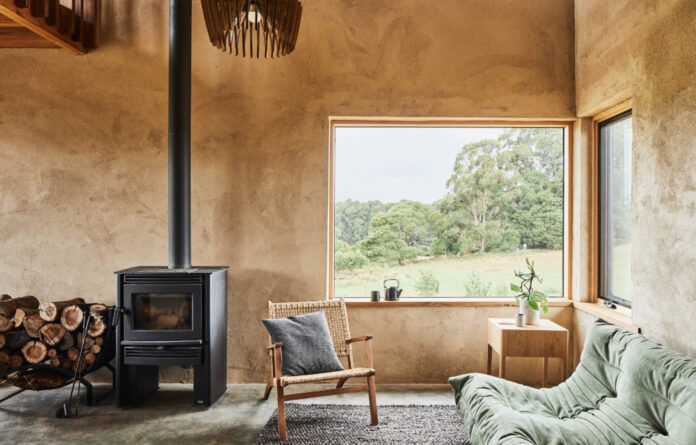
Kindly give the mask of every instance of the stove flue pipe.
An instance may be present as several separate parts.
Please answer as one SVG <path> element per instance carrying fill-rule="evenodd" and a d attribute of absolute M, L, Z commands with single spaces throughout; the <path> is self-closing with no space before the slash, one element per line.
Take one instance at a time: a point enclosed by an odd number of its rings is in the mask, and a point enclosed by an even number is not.
<path fill-rule="evenodd" d="M 192 0 L 170 0 L 169 49 L 169 201 L 169 269 L 191 268 L 191 223 L 190 200 L 190 144 L 191 110 L 191 30 Z"/>

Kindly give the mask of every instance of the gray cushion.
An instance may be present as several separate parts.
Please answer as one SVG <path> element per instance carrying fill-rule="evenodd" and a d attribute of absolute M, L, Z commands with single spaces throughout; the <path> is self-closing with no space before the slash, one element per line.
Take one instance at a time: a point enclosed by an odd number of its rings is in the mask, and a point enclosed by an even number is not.
<path fill-rule="evenodd" d="M 282 343 L 282 374 L 286 376 L 294 376 L 344 370 L 336 354 L 324 312 L 324 310 L 303 315 L 277 319 L 262 319 L 263 324 L 269 333 L 274 343 Z"/>

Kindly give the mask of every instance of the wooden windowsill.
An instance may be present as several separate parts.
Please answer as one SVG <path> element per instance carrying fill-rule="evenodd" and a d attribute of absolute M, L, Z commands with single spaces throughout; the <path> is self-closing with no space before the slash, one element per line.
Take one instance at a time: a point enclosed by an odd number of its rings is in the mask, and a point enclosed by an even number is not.
<path fill-rule="evenodd" d="M 352 307 L 373 307 L 377 308 L 386 307 L 447 307 L 458 306 L 481 307 L 494 307 L 517 306 L 518 304 L 514 298 L 461 298 L 435 299 L 404 299 L 396 301 L 387 301 L 373 302 L 367 299 L 345 299 L 346 305 Z M 571 300 L 560 298 L 554 298 L 549 300 L 548 307 L 567 307 L 573 304 Z"/>
<path fill-rule="evenodd" d="M 621 327 L 637 332 L 639 332 L 638 326 L 634 325 L 632 321 L 631 309 L 619 306 L 615 309 L 613 309 L 606 307 L 601 303 L 577 302 L 573 302 L 573 306 L 575 309 L 603 319 Z"/>

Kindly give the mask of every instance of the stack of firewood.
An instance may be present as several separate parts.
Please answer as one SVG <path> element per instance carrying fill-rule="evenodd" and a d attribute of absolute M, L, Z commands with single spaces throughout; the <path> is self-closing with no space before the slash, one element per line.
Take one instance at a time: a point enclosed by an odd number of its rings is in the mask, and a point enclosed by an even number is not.
<path fill-rule="evenodd" d="M 26 364 L 35 364 L 47 362 L 53 367 L 75 371 L 77 367 L 79 349 L 85 336 L 85 346 L 81 369 L 83 370 L 94 362 L 104 346 L 104 334 L 106 330 L 106 316 L 107 306 L 100 304 L 88 304 L 81 298 L 62 301 L 40 303 L 36 297 L 30 296 L 15 298 L 2 294 L 0 298 L 0 375 L 9 370 L 20 368 Z M 92 317 L 88 327 L 82 326 L 89 313 Z"/>

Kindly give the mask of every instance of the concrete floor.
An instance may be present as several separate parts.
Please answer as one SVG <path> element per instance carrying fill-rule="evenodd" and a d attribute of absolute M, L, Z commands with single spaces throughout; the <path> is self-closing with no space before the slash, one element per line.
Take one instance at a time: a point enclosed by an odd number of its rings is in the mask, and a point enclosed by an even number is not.
<path fill-rule="evenodd" d="M 80 407 L 80 417 L 69 419 L 57 419 L 54 414 L 69 394 L 68 389 L 38 392 L 28 391 L 0 404 L 0 442 L 16 444 L 35 443 L 50 444 L 174 444 L 183 443 L 199 445 L 210 444 L 251 444 L 276 408 L 274 391 L 268 401 L 262 400 L 264 385 L 256 384 L 230 385 L 221 400 L 209 408 L 192 406 L 192 386 L 180 384 L 163 384 L 158 393 L 140 407 L 122 410 L 115 408 L 113 396 L 108 397 L 93 407 Z M 385 384 L 377 386 L 377 400 L 379 405 L 438 404 L 454 404 L 450 385 L 407 385 Z M 367 393 L 354 393 L 343 395 L 293 401 L 292 403 L 352 404 L 367 405 Z M 299 385 L 288 389 L 287 393 L 326 389 L 327 385 Z M 95 385 L 95 395 L 109 389 L 106 385 Z M 0 399 L 15 389 L 0 388 Z M 366 423 L 370 417 L 366 409 Z"/>

